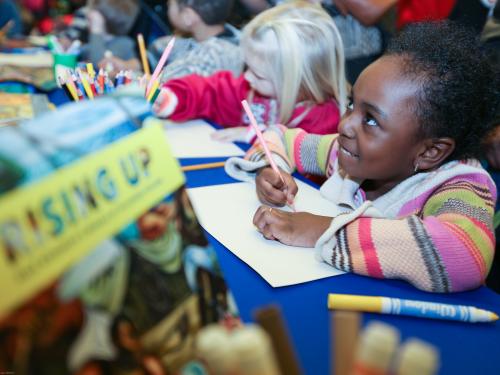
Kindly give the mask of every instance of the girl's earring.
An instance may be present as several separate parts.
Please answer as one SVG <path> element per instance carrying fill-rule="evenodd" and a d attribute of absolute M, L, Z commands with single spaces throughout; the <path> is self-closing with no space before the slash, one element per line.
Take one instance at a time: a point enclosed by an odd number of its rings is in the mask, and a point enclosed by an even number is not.
<path fill-rule="evenodd" d="M 418 172 L 419 164 L 418 162 L 417 162 L 414 167 L 414 173 L 417 173 Z"/>

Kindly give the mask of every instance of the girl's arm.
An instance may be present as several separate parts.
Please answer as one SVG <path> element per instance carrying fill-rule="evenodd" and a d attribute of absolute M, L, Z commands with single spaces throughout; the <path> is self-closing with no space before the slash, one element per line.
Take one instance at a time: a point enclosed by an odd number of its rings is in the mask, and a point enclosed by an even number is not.
<path fill-rule="evenodd" d="M 231 72 L 223 71 L 215 74 L 209 77 L 204 77 L 197 75 L 191 75 L 181 78 L 168 81 L 162 88 L 168 89 L 175 94 L 178 102 L 173 112 L 169 117 L 172 121 L 185 121 L 196 118 L 201 118 L 213 121 L 223 126 L 236 126 L 241 125 L 242 115 L 242 109 L 241 100 L 245 99 L 248 93 L 249 88 L 247 83 L 242 76 L 235 78 Z"/>
<path fill-rule="evenodd" d="M 486 183 L 482 184 L 471 180 L 459 181 L 455 180 L 444 185 L 434 192 L 424 205 L 421 214 L 408 216 L 398 220 L 368 217 L 358 217 L 342 226 L 332 234 L 335 221 L 342 220 L 342 215 L 335 218 L 329 228 L 316 244 L 323 260 L 342 270 L 378 278 L 390 278 L 406 280 L 421 289 L 434 292 L 454 292 L 472 289 L 483 284 L 491 265 L 495 247 L 495 241 L 492 222 L 494 199 Z"/>
<path fill-rule="evenodd" d="M 278 161 L 281 167 L 286 162 L 287 169 L 290 173 L 296 170 L 303 174 L 311 174 L 325 176 L 329 176 L 332 172 L 331 167 L 336 158 L 337 153 L 334 145 L 337 134 L 321 135 L 309 134 L 301 129 L 289 129 L 281 125 L 269 126 L 271 127 L 263 134 L 271 151 L 279 157 Z M 257 141 L 250 150 L 246 154 L 245 159 L 252 161 L 259 161 L 266 158 L 262 148 Z"/>
<path fill-rule="evenodd" d="M 311 135 L 300 129 L 289 129 L 282 125 L 273 125 L 264 133 L 264 137 L 276 163 L 282 170 L 281 177 L 270 168 L 264 168 L 269 165 L 265 154 L 259 142 L 254 143 L 253 147 L 248 151 L 244 159 L 238 158 L 229 158 L 225 165 L 226 172 L 235 179 L 250 181 L 255 180 L 258 198 L 264 203 L 281 206 L 292 201 L 297 191 L 297 186 L 290 175 L 296 168 L 299 172 L 320 175 L 329 175 L 332 171 L 330 165 L 334 165 L 337 154 L 334 141 L 337 135 Z"/>

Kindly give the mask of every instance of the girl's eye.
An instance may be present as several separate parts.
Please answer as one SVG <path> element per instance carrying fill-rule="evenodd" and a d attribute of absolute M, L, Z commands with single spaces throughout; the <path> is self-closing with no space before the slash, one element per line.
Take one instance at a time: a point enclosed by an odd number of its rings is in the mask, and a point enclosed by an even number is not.
<path fill-rule="evenodd" d="M 365 118 L 365 123 L 369 126 L 378 126 L 378 124 L 377 120 L 372 117 L 373 116 L 367 115 Z"/>
<path fill-rule="evenodd" d="M 352 98 L 348 98 L 348 100 L 346 108 L 351 111 L 354 109 L 354 105 L 353 100 Z"/>

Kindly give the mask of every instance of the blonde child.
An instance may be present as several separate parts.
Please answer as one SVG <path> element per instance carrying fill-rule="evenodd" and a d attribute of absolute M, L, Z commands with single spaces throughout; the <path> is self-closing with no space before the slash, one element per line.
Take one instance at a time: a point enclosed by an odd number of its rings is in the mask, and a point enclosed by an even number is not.
<path fill-rule="evenodd" d="M 352 99 L 336 134 L 324 136 L 310 135 L 299 129 L 290 130 L 277 126 L 266 133 L 282 168 L 285 183 L 268 167 L 260 149 L 255 145 L 245 160 L 234 158 L 225 165 L 231 175 L 244 179 L 252 178 L 251 172 L 259 170 L 256 181 L 258 197 L 266 204 L 255 212 L 254 223 L 264 237 L 290 245 L 314 247 L 318 258 L 341 270 L 378 278 L 392 278 L 406 280 L 421 289 L 434 292 L 455 292 L 475 288 L 483 284 L 491 265 L 495 247 L 492 219 L 497 190 L 490 177 L 475 158 L 480 150 L 480 140 L 488 131 L 499 102 L 498 80 L 471 33 L 448 23 L 431 23 L 410 26 L 395 40 L 387 53 L 364 70 L 352 89 Z M 297 187 L 290 174 L 296 168 L 301 172 L 327 175 L 328 179 L 321 188 L 321 194 L 336 204 L 341 213 L 332 218 L 302 212 L 287 212 L 267 205 L 282 205 L 294 197 Z"/>
<path fill-rule="evenodd" d="M 290 128 L 298 127 L 316 134 L 326 134 L 336 131 L 340 117 L 345 110 L 346 96 L 346 83 L 344 73 L 344 61 L 342 41 L 332 20 L 320 7 L 301 1 L 284 4 L 261 13 L 244 28 L 241 43 L 247 70 L 242 76 L 235 77 L 229 72 L 221 72 L 206 78 L 196 75 L 192 75 L 167 82 L 153 107 L 159 117 L 167 117 L 175 121 L 184 121 L 195 118 L 208 119 L 231 129 L 223 130 L 221 139 L 251 141 L 254 135 L 251 131 L 241 105 L 243 98 L 248 100 L 259 124 L 273 124 L 280 123 Z"/>

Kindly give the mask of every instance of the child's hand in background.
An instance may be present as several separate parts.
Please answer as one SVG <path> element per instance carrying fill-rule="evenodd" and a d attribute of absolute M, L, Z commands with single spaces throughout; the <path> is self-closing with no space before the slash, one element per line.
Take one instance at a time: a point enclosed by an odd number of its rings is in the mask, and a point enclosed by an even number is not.
<path fill-rule="evenodd" d="M 168 118 L 174 111 L 177 106 L 178 102 L 177 96 L 170 89 L 166 88 L 161 90 L 153 106 L 153 110 L 156 115 L 161 118 Z"/>
<path fill-rule="evenodd" d="M 270 167 L 262 168 L 257 174 L 256 181 L 256 189 L 259 200 L 263 203 L 272 205 L 281 206 L 287 204 L 292 204 L 295 196 L 297 194 L 298 188 L 293 177 L 289 174 L 283 171 L 280 171 L 284 181 L 284 184 L 283 182 L 278 174 Z"/>
<path fill-rule="evenodd" d="M 243 142 L 247 142 L 247 134 L 248 126 L 243 126 L 241 127 L 233 127 L 220 130 L 214 132 L 211 136 L 212 139 L 223 142 L 237 142 L 235 141 Z"/>
<path fill-rule="evenodd" d="M 126 60 L 121 59 L 112 55 L 110 56 L 106 56 L 98 63 L 98 67 L 103 69 L 108 72 L 111 78 L 114 78 L 120 71 L 133 70 L 139 70 L 140 68 L 139 64 L 136 61 L 136 59 Z M 110 71 L 109 67 L 113 68 Z"/>
<path fill-rule="evenodd" d="M 287 245 L 306 247 L 313 247 L 322 234 L 327 230 L 331 223 L 332 217 L 319 216 L 304 212 L 287 212 L 266 206 L 261 206 L 256 212 L 253 219 L 253 223 L 266 239 L 275 240 Z"/>

